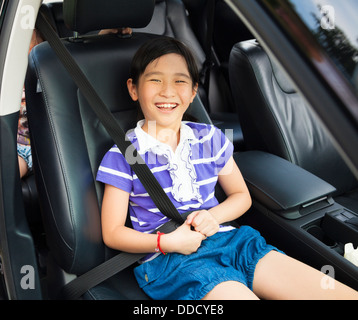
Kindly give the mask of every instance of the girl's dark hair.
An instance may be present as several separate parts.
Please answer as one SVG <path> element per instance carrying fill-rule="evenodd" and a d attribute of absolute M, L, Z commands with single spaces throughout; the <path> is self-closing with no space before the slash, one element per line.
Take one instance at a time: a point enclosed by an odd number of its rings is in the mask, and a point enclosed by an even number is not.
<path fill-rule="evenodd" d="M 187 64 L 189 73 L 192 80 L 194 87 L 199 81 L 199 74 L 198 70 L 193 54 L 187 46 L 181 42 L 173 38 L 169 37 L 158 37 L 150 40 L 140 47 L 136 53 L 132 61 L 130 72 L 130 76 L 134 84 L 138 84 L 138 81 L 141 74 L 143 74 L 147 66 L 153 61 L 162 56 L 167 54 L 174 53 L 181 55 L 185 60 Z"/>

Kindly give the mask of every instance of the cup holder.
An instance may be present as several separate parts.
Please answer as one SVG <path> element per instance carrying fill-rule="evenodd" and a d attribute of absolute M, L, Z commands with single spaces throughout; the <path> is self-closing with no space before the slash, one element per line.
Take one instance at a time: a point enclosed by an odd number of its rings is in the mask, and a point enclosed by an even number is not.
<path fill-rule="evenodd" d="M 306 229 L 307 232 L 323 243 L 328 246 L 333 248 L 334 247 L 337 245 L 337 242 L 328 237 L 324 232 L 321 227 L 320 227 L 316 225 L 312 225 Z"/>

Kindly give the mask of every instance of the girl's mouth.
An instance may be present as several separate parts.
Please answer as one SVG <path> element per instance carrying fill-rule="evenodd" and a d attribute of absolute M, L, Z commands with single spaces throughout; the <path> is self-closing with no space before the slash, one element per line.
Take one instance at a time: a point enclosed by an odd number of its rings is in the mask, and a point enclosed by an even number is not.
<path fill-rule="evenodd" d="M 170 111 L 175 109 L 178 105 L 179 104 L 173 103 L 160 103 L 156 104 L 156 107 L 160 109 L 162 111 Z"/>

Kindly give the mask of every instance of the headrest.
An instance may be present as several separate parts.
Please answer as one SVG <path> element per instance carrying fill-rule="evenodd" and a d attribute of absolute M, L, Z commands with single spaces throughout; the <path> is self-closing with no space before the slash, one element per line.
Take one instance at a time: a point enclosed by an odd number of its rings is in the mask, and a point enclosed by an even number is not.
<path fill-rule="evenodd" d="M 147 26 L 151 20 L 155 5 L 156 0 L 64 0 L 63 7 L 64 20 L 67 27 L 74 31 L 78 32 L 82 34 L 92 31 L 98 30 L 124 27 L 139 28 L 143 28 Z"/>

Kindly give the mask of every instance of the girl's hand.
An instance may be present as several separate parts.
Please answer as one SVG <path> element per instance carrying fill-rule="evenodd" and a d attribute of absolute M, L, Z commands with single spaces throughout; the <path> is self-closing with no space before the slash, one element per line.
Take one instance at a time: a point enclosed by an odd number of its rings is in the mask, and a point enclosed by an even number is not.
<path fill-rule="evenodd" d="M 209 211 L 205 210 L 199 210 L 201 211 L 196 211 L 191 213 L 187 218 L 185 223 L 194 227 L 195 231 L 199 232 L 207 237 L 209 237 L 215 234 L 219 229 L 219 224 L 215 218 Z"/>
<path fill-rule="evenodd" d="M 207 238 L 202 234 L 191 230 L 191 225 L 184 223 L 174 231 L 170 233 L 163 235 L 161 239 L 161 247 L 164 252 L 175 252 L 187 255 L 197 251 L 200 246 L 202 241 Z"/>

